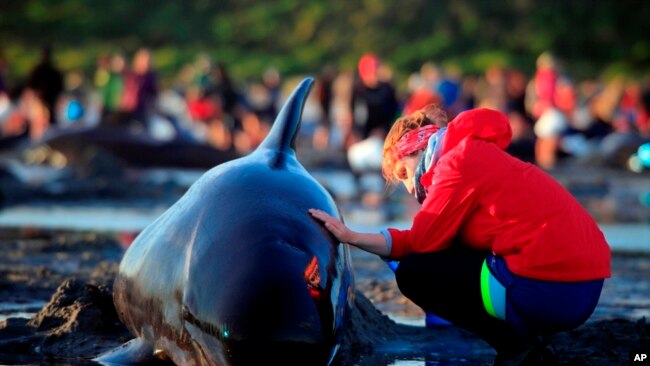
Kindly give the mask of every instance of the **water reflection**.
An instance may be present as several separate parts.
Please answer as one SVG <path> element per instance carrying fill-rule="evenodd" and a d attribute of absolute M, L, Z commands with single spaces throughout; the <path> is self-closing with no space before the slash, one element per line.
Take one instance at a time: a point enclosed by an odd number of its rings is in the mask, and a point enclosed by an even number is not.
<path fill-rule="evenodd" d="M 84 205 L 65 203 L 57 204 L 7 207 L 0 210 L 0 228 L 11 228 L 30 227 L 44 229 L 119 232 L 138 232 L 155 220 L 169 207 L 165 204 L 151 205 L 143 205 L 136 203 L 110 202 L 94 203 L 90 202 Z M 603 224 L 599 225 L 613 251 L 622 252 L 635 252 L 650 253 L 650 223 L 621 223 Z M 385 222 L 381 220 L 371 223 L 355 220 L 356 215 L 343 213 L 348 225 L 354 230 L 360 231 L 375 232 L 387 227 L 407 228 L 411 222 L 403 219 L 396 221 Z"/>
<path fill-rule="evenodd" d="M 21 303 L 5 302 L 0 302 L 0 323 L 8 318 L 30 318 L 38 312 L 47 302 L 41 301 L 34 301 L 32 302 Z"/>

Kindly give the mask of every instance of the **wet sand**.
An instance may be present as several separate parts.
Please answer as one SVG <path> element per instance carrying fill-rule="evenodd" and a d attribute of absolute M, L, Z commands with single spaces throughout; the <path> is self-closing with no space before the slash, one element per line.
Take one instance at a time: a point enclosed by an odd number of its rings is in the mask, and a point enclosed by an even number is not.
<path fill-rule="evenodd" d="M 0 348 L 0 364 L 93 364 L 89 359 L 132 338 L 117 317 L 112 302 L 111 287 L 124 248 L 112 237 L 92 234 L 20 231 L 0 231 L 0 320 Z M 403 365 L 412 364 L 441 365 L 490 365 L 495 352 L 481 340 L 455 326 L 427 328 L 396 323 L 390 318 L 399 318 L 400 322 L 421 321 L 422 311 L 399 293 L 391 271 L 378 258 L 359 251 L 352 251 L 357 294 L 351 322 L 334 364 L 339 365 Z M 607 281 L 599 306 L 589 322 L 573 331 L 556 335 L 551 341 L 559 356 L 561 365 L 628 365 L 630 352 L 650 352 L 650 326 L 641 317 L 650 313 L 650 256 L 614 256 L 612 280 Z"/>

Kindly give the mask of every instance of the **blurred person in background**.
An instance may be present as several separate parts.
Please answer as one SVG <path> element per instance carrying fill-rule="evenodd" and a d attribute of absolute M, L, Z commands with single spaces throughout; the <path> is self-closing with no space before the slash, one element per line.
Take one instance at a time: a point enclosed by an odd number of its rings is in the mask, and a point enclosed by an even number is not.
<path fill-rule="evenodd" d="M 0 139 L 0 149 L 6 148 L 12 145 L 14 141 L 19 140 L 26 136 L 28 131 L 27 122 L 22 112 L 19 107 L 19 99 L 23 92 L 23 86 L 14 86 L 11 90 L 7 84 L 6 75 L 8 67 L 8 62 L 0 49 Z"/>
<path fill-rule="evenodd" d="M 0 100 L 4 107 L 3 112 L 0 116 L 0 136 L 2 136 L 2 148 L 12 146 L 13 142 L 21 140 L 29 135 L 29 131 L 28 110 L 26 106 L 23 87 L 19 86 L 4 94 L 5 98 L 0 95 Z"/>
<path fill-rule="evenodd" d="M 526 91 L 528 81 L 527 76 L 519 70 L 513 69 L 509 69 L 506 74 L 506 110 L 508 113 L 515 112 L 525 117 L 527 116 L 526 105 L 525 107 Z"/>
<path fill-rule="evenodd" d="M 52 51 L 49 46 L 42 49 L 40 61 L 31 71 L 26 82 L 26 88 L 24 96 L 28 110 L 30 125 L 30 135 L 32 139 L 37 139 L 41 137 L 50 125 L 56 123 L 56 103 L 63 89 L 63 75 L 54 65 L 52 59 Z"/>
<path fill-rule="evenodd" d="M 354 78 L 353 73 L 348 71 L 343 71 L 338 73 L 332 84 L 332 92 L 331 113 L 333 121 L 329 135 L 328 144 L 331 148 L 344 152 L 348 151 L 350 147 L 360 141 L 360 136 L 358 132 L 354 127 L 354 123 L 353 112 L 351 106 Z"/>
<path fill-rule="evenodd" d="M 527 91 L 529 112 L 534 119 L 538 119 L 549 108 L 555 106 L 555 100 L 556 86 L 559 75 L 556 64 L 557 62 L 552 54 L 544 52 L 537 58 L 536 65 L 536 71 Z"/>
<path fill-rule="evenodd" d="M 212 63 L 209 56 L 206 54 L 201 53 L 197 57 L 193 65 L 193 73 L 192 77 L 191 84 L 196 87 L 200 90 L 205 91 L 209 90 L 213 86 L 212 75 Z"/>
<path fill-rule="evenodd" d="M 84 86 L 85 82 L 85 76 L 81 70 L 72 70 L 65 73 L 65 89 L 61 96 L 58 111 L 58 116 L 59 126 L 68 128 L 75 126 L 81 126 L 86 112 L 88 93 Z"/>
<path fill-rule="evenodd" d="M 230 130 L 241 126 L 241 119 L 245 109 L 243 105 L 242 96 L 231 77 L 226 67 L 223 63 L 217 63 L 212 70 L 213 93 L 220 98 L 222 109 L 224 114 L 223 121 Z"/>
<path fill-rule="evenodd" d="M 648 141 L 647 117 L 642 100 L 641 88 L 638 82 L 632 81 L 627 81 L 624 87 L 618 104 L 612 116 L 612 125 L 613 131 L 602 139 L 600 150 L 605 163 L 609 165 L 617 167 L 626 166 L 629 158 L 643 143 Z"/>
<path fill-rule="evenodd" d="M 324 125 L 329 128 L 332 119 L 331 113 L 334 96 L 333 84 L 338 75 L 338 72 L 336 68 L 330 65 L 323 68 L 323 69 L 317 79 L 316 95 L 322 112 L 323 122 Z"/>
<path fill-rule="evenodd" d="M 227 151 L 233 149 L 232 133 L 224 121 L 226 117 L 223 108 L 223 100 L 219 94 L 217 89 L 211 79 L 206 79 L 206 75 L 211 75 L 211 71 L 204 68 L 198 68 L 199 78 L 195 76 L 185 92 L 185 98 L 189 119 L 193 122 L 192 127 L 195 131 L 200 131 L 201 137 L 214 147 L 223 151 Z"/>
<path fill-rule="evenodd" d="M 501 65 L 495 64 L 487 68 L 482 78 L 479 78 L 476 88 L 476 98 L 477 106 L 480 107 L 494 109 L 502 112 L 506 112 L 507 100 L 507 74 L 505 69 Z"/>
<path fill-rule="evenodd" d="M 0 54 L 0 126 L 2 125 L 6 117 L 8 116 L 11 109 L 12 105 L 5 79 L 5 72 L 7 65 L 5 58 Z"/>
<path fill-rule="evenodd" d="M 476 109 L 463 112 L 447 125 L 446 113 L 434 105 L 397 120 L 386 138 L 383 154 L 383 174 L 388 183 L 401 184 L 423 205 L 414 218 L 410 229 L 402 230 L 390 228 L 377 233 L 364 233 L 351 230 L 339 220 L 320 210 L 308 210 L 339 240 L 388 259 L 400 261 L 396 271 L 396 279 L 401 292 L 425 310 L 478 335 L 498 351 L 494 365 L 553 365 L 558 359 L 548 347 L 545 337 L 577 327 L 588 319 L 597 305 L 605 278 L 610 277 L 610 249 L 595 221 L 573 196 L 551 177 L 535 166 L 521 161 L 503 151 L 509 144 L 512 133 L 509 121 L 503 113 L 488 109 Z"/>
<path fill-rule="evenodd" d="M 198 123 L 207 124 L 214 119 L 222 119 L 222 112 L 221 103 L 218 97 L 197 85 L 191 85 L 185 92 L 188 113 L 191 120 Z"/>
<path fill-rule="evenodd" d="M 354 88 L 351 103 L 353 109 L 355 124 L 361 128 L 361 135 L 363 139 L 367 138 L 374 134 L 383 139 L 391 126 L 393 119 L 398 115 L 398 103 L 395 90 L 392 84 L 381 79 L 379 73 L 381 64 L 381 60 L 373 54 L 366 54 L 360 58 L 358 65 L 358 71 L 359 81 Z"/>
<path fill-rule="evenodd" d="M 557 68 L 557 62 L 553 56 L 548 52 L 544 52 L 538 57 L 536 65 L 536 72 L 528 87 L 527 104 L 531 115 L 535 121 L 534 130 L 536 136 L 535 155 L 537 164 L 541 167 L 549 170 L 555 168 L 556 164 L 562 136 L 568 129 L 568 124 L 566 116 L 561 110 L 557 108 L 556 99 L 557 86 L 559 75 Z"/>
<path fill-rule="evenodd" d="M 333 92 L 333 85 L 337 75 L 337 70 L 332 66 L 326 66 L 321 72 L 316 81 L 315 93 L 322 116 L 314 133 L 312 141 L 312 146 L 318 150 L 326 150 L 330 144 L 330 136 L 332 128 L 332 113 L 334 97 Z"/>
<path fill-rule="evenodd" d="M 8 89 L 7 85 L 6 84 L 5 75 L 7 67 L 7 62 L 3 55 L 1 53 L 0 55 L 0 93 L 5 94 L 7 93 Z"/>
<path fill-rule="evenodd" d="M 243 98 L 236 89 L 234 83 L 230 77 L 224 64 L 220 63 L 213 64 L 207 55 L 200 55 L 194 63 L 186 65 L 180 74 L 175 87 L 176 91 L 184 96 L 186 107 L 187 115 L 192 123 L 190 128 L 199 140 L 204 140 L 217 149 L 223 151 L 249 151 L 251 144 L 247 134 L 242 129 L 242 120 L 247 110 L 242 103 Z"/>
<path fill-rule="evenodd" d="M 184 90 L 187 110 L 190 120 L 196 123 L 206 126 L 213 120 L 222 118 L 223 110 L 221 100 L 213 81 L 212 74 L 212 64 L 209 57 L 205 54 L 200 54 L 194 62 L 189 67 L 187 72 L 190 73 L 184 77 L 189 80 Z"/>
<path fill-rule="evenodd" d="M 419 73 L 427 88 L 433 92 L 437 92 L 439 84 L 440 84 L 442 77 L 440 69 L 434 62 L 428 61 L 421 65 Z"/>
<path fill-rule="evenodd" d="M 261 116 L 262 119 L 266 119 L 271 123 L 273 122 L 278 112 L 278 108 L 280 107 L 281 100 L 281 93 L 282 81 L 280 73 L 277 68 L 273 67 L 268 67 L 263 74 L 262 80 L 262 84 L 267 90 L 269 94 L 270 98 L 270 107 L 268 111 L 266 116 Z"/>
<path fill-rule="evenodd" d="M 149 118 L 155 111 L 158 86 L 157 76 L 152 67 L 151 52 L 145 48 L 141 48 L 135 52 L 133 57 L 131 69 L 125 73 L 124 82 L 124 86 L 122 95 L 121 108 L 125 111 L 131 114 L 131 118 L 144 126 L 148 126 Z"/>
<path fill-rule="evenodd" d="M 508 119 L 510 123 L 512 131 L 512 139 L 506 150 L 507 152 L 523 161 L 531 163 L 535 163 L 535 135 L 531 124 L 524 114 L 519 111 L 511 111 L 508 115 Z"/>
<path fill-rule="evenodd" d="M 606 163 L 609 158 L 607 157 L 608 153 L 603 150 L 605 139 L 615 131 L 614 121 L 617 110 L 624 92 L 625 84 L 625 79 L 621 76 L 617 75 L 605 81 L 600 81 L 596 82 L 596 87 L 592 86 L 591 94 L 588 99 L 589 115 L 591 120 L 587 128 L 580 131 L 591 143 L 594 147 L 593 156 L 593 160 L 598 164 Z M 579 118 L 574 122 L 580 122 Z M 606 147 L 605 150 L 610 150 Z M 583 118 L 582 116 L 576 116 Z"/>
<path fill-rule="evenodd" d="M 563 75 L 558 78 L 556 84 L 556 88 L 554 98 L 554 106 L 563 113 L 568 119 L 572 119 L 577 107 L 577 92 L 573 81 L 567 76 Z"/>
<path fill-rule="evenodd" d="M 0 144 L 0 149 L 9 148 L 28 135 L 28 122 L 26 118 L 26 112 L 24 109 L 24 103 L 21 102 L 24 87 L 19 85 L 10 89 L 6 83 L 5 75 L 8 65 L 6 59 L 0 54 L 0 137 L 2 137 Z"/>
<path fill-rule="evenodd" d="M 650 74 L 646 74 L 643 79 L 644 79 L 644 84 L 642 88 L 642 94 L 641 98 L 642 108 L 642 113 L 640 119 L 640 128 L 642 136 L 646 138 L 650 139 Z"/>
<path fill-rule="evenodd" d="M 610 132 L 611 128 L 606 124 L 598 120 L 595 112 L 594 103 L 601 90 L 601 86 L 599 82 L 594 79 L 587 79 L 580 83 L 575 89 L 575 93 L 576 99 L 574 111 L 568 121 L 569 125 L 562 138 L 562 150 L 579 162 L 589 162 L 598 158 L 599 152 L 599 146 L 603 137 Z"/>
<path fill-rule="evenodd" d="M 410 114 L 425 107 L 430 104 L 441 104 L 443 101 L 443 97 L 436 92 L 432 91 L 420 73 L 414 73 L 409 76 L 407 84 L 409 92 L 409 96 L 406 98 L 402 112 L 403 115 Z"/>
<path fill-rule="evenodd" d="M 526 110 L 525 102 L 526 96 L 526 90 L 528 82 L 526 75 L 520 71 L 515 69 L 511 69 L 506 72 L 506 109 L 508 117 L 513 133 L 511 142 L 506 151 L 512 155 L 526 162 L 535 163 L 535 135 L 533 131 L 533 124 Z"/>
<path fill-rule="evenodd" d="M 105 69 L 102 72 L 102 76 L 96 77 L 96 86 L 100 89 L 102 108 L 102 117 L 106 118 L 122 109 L 122 102 L 124 87 L 124 76 L 126 64 L 126 60 L 122 54 L 116 53 L 110 57 Z"/>
<path fill-rule="evenodd" d="M 625 86 L 625 78 L 621 75 L 617 75 L 607 80 L 601 82 L 602 86 L 592 98 L 592 106 L 596 122 L 602 126 L 601 131 L 601 138 L 613 131 L 613 124 L 614 116 L 618 107 L 624 92 Z"/>
<path fill-rule="evenodd" d="M 569 126 L 565 115 L 558 109 L 554 107 L 548 107 L 542 114 L 538 120 L 534 123 L 534 132 L 536 137 L 535 148 L 535 160 L 537 164 L 544 169 L 550 170 L 556 167 L 557 161 L 562 139 Z"/>
<path fill-rule="evenodd" d="M 271 124 L 274 120 L 276 107 L 274 105 L 273 96 L 271 92 L 263 83 L 256 82 L 249 85 L 245 95 L 246 106 L 246 110 L 255 114 L 260 119 L 266 123 Z M 242 119 L 242 128 L 243 126 L 243 117 Z M 244 113 L 245 115 L 249 113 Z"/>
<path fill-rule="evenodd" d="M 442 96 L 445 110 L 453 117 L 463 110 L 459 102 L 461 95 L 461 87 L 462 73 L 459 67 L 451 65 L 444 68 L 443 78 L 439 84 L 437 90 L 438 94 Z"/>
<path fill-rule="evenodd" d="M 476 97 L 478 85 L 478 77 L 470 75 L 464 78 L 462 82 L 461 91 L 461 96 L 459 101 L 460 105 L 460 110 L 466 110 L 475 108 L 477 105 L 477 99 Z"/>
<path fill-rule="evenodd" d="M 256 113 L 248 112 L 243 115 L 242 122 L 242 128 L 235 131 L 233 141 L 234 146 L 237 152 L 243 155 L 249 153 L 259 146 L 270 130 L 270 124 L 260 119 Z"/>
<path fill-rule="evenodd" d="M 380 77 L 381 60 L 373 54 L 366 54 L 360 58 L 357 66 L 359 79 L 353 90 L 351 104 L 355 127 L 360 128 L 360 135 L 362 140 L 349 147 L 347 154 L 348 161 L 358 181 L 361 174 L 381 171 L 381 151 L 383 141 L 394 119 L 399 114 L 397 97 L 393 85 Z"/>

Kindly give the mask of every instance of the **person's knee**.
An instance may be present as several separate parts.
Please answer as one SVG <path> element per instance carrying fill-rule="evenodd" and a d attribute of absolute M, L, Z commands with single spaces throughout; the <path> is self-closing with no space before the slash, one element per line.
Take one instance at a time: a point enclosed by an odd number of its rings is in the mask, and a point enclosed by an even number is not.
<path fill-rule="evenodd" d="M 419 254 L 412 254 L 402 259 L 396 271 L 396 282 L 402 294 L 414 301 L 422 296 L 423 291 L 428 292 L 436 288 L 439 277 L 432 272 L 432 268 L 436 267 L 429 258 L 424 258 L 424 256 Z"/>
<path fill-rule="evenodd" d="M 446 286 L 443 274 L 437 272 L 435 260 L 432 255 L 421 255 L 416 254 L 405 257 L 401 260 L 396 272 L 396 282 L 402 294 L 414 301 L 423 297 L 429 297 L 424 293 L 435 293 L 441 290 L 441 286 Z"/>
<path fill-rule="evenodd" d="M 417 282 L 419 276 L 415 272 L 415 268 L 413 264 L 413 259 L 407 257 L 400 261 L 400 262 L 395 273 L 395 276 L 398 287 L 403 294 L 408 297 L 413 294 L 413 292 L 418 285 Z"/>
<path fill-rule="evenodd" d="M 422 286 L 430 289 L 434 289 L 440 286 L 444 286 L 446 281 L 441 280 L 447 277 L 445 271 L 445 265 L 440 261 L 445 259 L 445 252 L 439 253 L 411 254 L 402 259 L 396 271 L 396 279 L 398 286 L 404 295 L 408 296 L 415 291 L 421 291 Z"/>

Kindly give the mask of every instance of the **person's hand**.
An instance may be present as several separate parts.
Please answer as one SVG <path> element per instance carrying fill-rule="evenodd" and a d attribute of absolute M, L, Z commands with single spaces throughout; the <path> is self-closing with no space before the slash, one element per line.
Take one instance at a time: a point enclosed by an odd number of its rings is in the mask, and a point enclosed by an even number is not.
<path fill-rule="evenodd" d="M 339 220 L 331 216 L 325 212 L 321 210 L 315 209 L 308 209 L 309 213 L 314 217 L 323 222 L 326 228 L 341 242 L 351 244 L 356 233 L 348 228 L 348 227 Z"/>
<path fill-rule="evenodd" d="M 323 222 L 325 226 L 340 242 L 350 244 L 361 249 L 384 257 L 390 255 L 390 249 L 387 244 L 386 239 L 382 233 L 363 233 L 352 231 L 344 224 L 339 220 L 331 216 L 322 210 L 314 209 L 308 209 L 310 214 L 317 219 Z"/>

